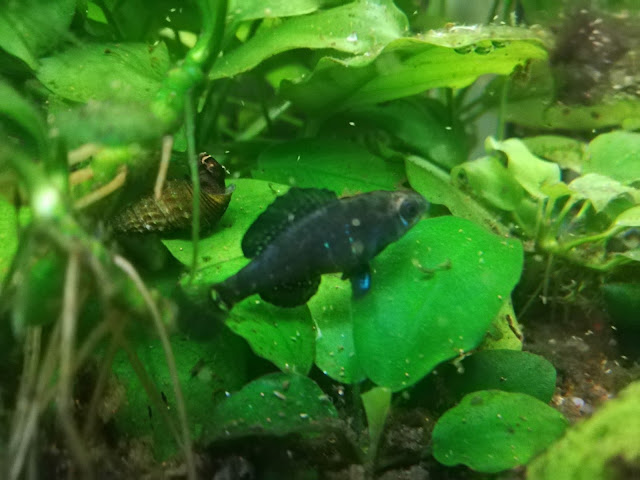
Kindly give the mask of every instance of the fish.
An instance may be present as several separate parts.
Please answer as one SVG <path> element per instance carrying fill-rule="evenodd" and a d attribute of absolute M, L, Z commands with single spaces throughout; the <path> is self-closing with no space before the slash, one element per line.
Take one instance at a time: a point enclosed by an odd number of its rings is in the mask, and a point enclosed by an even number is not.
<path fill-rule="evenodd" d="M 234 275 L 211 287 L 210 296 L 220 309 L 228 311 L 238 302 L 256 293 L 265 301 L 281 307 L 295 307 L 306 303 L 317 291 L 323 274 L 343 272 L 342 278 L 350 280 L 354 297 L 360 297 L 371 289 L 371 270 L 369 262 L 387 246 L 400 238 L 422 218 L 429 204 L 419 193 L 411 191 L 376 191 L 340 198 L 331 190 L 294 187 L 278 198 L 257 218 L 244 235 L 241 245 L 244 256 L 252 260 Z"/>
<path fill-rule="evenodd" d="M 193 217 L 193 186 L 189 177 L 168 180 L 164 187 L 160 198 L 156 199 L 152 193 L 127 206 L 115 215 L 110 222 L 113 230 L 119 233 L 153 233 L 157 232 L 168 233 L 186 231 L 191 228 Z M 211 230 L 224 214 L 229 204 L 235 188 L 234 184 L 225 187 L 225 168 L 210 155 L 202 152 L 199 156 L 198 172 L 200 184 L 200 227 L 203 232 Z"/>

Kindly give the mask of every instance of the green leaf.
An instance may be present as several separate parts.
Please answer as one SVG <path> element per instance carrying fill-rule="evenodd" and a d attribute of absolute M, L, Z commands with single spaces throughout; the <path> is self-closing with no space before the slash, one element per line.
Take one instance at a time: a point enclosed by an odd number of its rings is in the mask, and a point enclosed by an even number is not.
<path fill-rule="evenodd" d="M 277 373 L 264 376 L 244 386 L 241 390 L 227 398 L 214 412 L 210 419 L 204 439 L 209 442 L 215 439 L 224 439 L 252 435 L 274 435 L 281 436 L 298 432 L 311 432 L 322 428 L 323 422 L 337 418 L 338 414 L 333 405 L 317 384 L 307 377 Z"/>
<path fill-rule="evenodd" d="M 338 58 L 324 57 L 319 61 L 312 75 L 299 84 L 283 83 L 281 90 L 283 95 L 293 101 L 297 107 L 312 112 L 322 112 L 378 103 L 414 95 L 436 87 L 462 88 L 471 84 L 482 74 L 509 74 L 517 65 L 521 65 L 532 59 L 544 59 L 547 55 L 541 41 L 527 29 L 490 26 L 431 31 L 418 37 L 396 39 L 389 43 L 380 54 L 369 51 L 363 55 L 343 60 Z"/>
<path fill-rule="evenodd" d="M 22 137 L 22 144 L 28 146 L 35 144 L 39 150 L 35 154 L 44 155 L 47 153 L 47 129 L 44 120 L 34 106 L 25 99 L 7 82 L 0 78 L 0 131 L 6 135 L 11 133 L 16 136 Z M 24 138 L 24 133 L 28 134 L 29 138 Z M 18 126 L 18 131 L 13 127 Z"/>
<path fill-rule="evenodd" d="M 440 217 L 419 222 L 407 235 L 380 254 L 373 263 L 374 271 L 372 292 L 353 303 L 355 346 L 359 359 L 369 378 L 379 385 L 399 390 L 417 382 L 441 362 L 454 357 L 479 345 L 492 321 L 518 280 L 522 269 L 522 248 L 519 242 L 495 236 L 469 221 L 454 217 Z"/>
<path fill-rule="evenodd" d="M 54 93 L 66 99 L 78 102 L 86 102 L 90 100 L 114 100 L 144 102 L 150 101 L 157 92 L 169 66 L 168 50 L 163 42 L 155 46 L 137 43 L 103 44 L 88 44 L 72 48 L 54 56 L 42 59 L 40 68 L 37 73 L 38 79 Z"/>
<path fill-rule="evenodd" d="M 541 136 L 523 138 L 522 140 L 532 154 L 534 155 L 556 163 L 563 169 L 569 169 L 581 174 L 586 155 L 586 146 L 582 141 L 567 137 L 552 135 L 539 135 Z"/>
<path fill-rule="evenodd" d="M 36 70 L 39 57 L 56 46 L 64 36 L 72 20 L 76 5 L 76 0 L 31 0 L 13 1 L 4 1 L 0 11 L 0 47 L 9 53 L 25 62 L 31 69 Z"/>
<path fill-rule="evenodd" d="M 640 205 L 638 205 L 633 207 L 626 210 L 617 217 L 614 221 L 612 227 L 636 227 L 640 226 Z"/>
<path fill-rule="evenodd" d="M 492 213 L 467 194 L 455 187 L 452 183 L 449 173 L 421 158 L 414 156 L 408 156 L 405 161 L 405 166 L 410 185 L 432 203 L 444 205 L 450 210 L 453 215 L 467 219 L 484 226 L 490 230 L 507 233 L 508 229 L 499 222 L 496 214 Z"/>
<path fill-rule="evenodd" d="M 23 334 L 27 327 L 50 324 L 56 320 L 62 307 L 62 302 L 66 263 L 66 258 L 59 253 L 45 247 L 45 249 L 30 248 L 32 255 L 27 264 L 22 267 L 22 281 L 18 283 L 14 303 L 15 305 L 11 313 L 14 332 L 19 335 Z"/>
<path fill-rule="evenodd" d="M 179 380 L 185 402 L 191 435 L 193 439 L 200 436 L 205 425 L 209 425 L 213 407 L 225 399 L 225 393 L 240 388 L 248 380 L 247 365 L 248 352 L 245 343 L 225 329 L 221 329 L 212 340 L 202 342 L 182 337 L 173 337 L 171 341 Z M 113 420 L 118 431 L 130 436 L 151 438 L 154 452 L 158 459 L 165 459 L 176 453 L 177 446 L 160 408 L 164 409 L 177 426 L 176 404 L 172 382 L 163 349 L 159 340 L 147 338 L 136 347 L 136 354 L 148 373 L 155 387 L 160 393 L 160 398 L 154 401 L 149 398 L 127 356 L 122 352 L 117 353 L 112 368 L 124 391 L 114 391 L 115 400 L 119 398 L 119 403 L 115 403 L 116 412 Z"/>
<path fill-rule="evenodd" d="M 392 392 L 388 389 L 383 387 L 375 387 L 360 396 L 362 401 L 367 418 L 367 422 L 369 435 L 369 444 L 368 457 L 372 462 L 376 457 L 376 453 L 384 428 L 391 405 Z"/>
<path fill-rule="evenodd" d="M 337 381 L 347 384 L 358 383 L 366 378 L 355 351 L 353 336 L 353 319 L 352 292 L 350 283 L 335 275 L 324 275 L 318 293 L 307 303 L 316 328 L 316 345 L 315 362 L 318 367 L 325 374 Z"/>
<path fill-rule="evenodd" d="M 316 11 L 327 3 L 327 0 L 269 0 L 265 2 L 265 0 L 230 0 L 227 10 L 227 23 L 239 22 L 263 18 L 271 18 L 295 16 L 308 14 Z"/>
<path fill-rule="evenodd" d="M 564 432 L 568 422 L 560 413 L 539 400 L 526 394 L 505 392 L 494 390 L 486 390 L 469 394 L 463 398 L 459 405 L 447 411 L 437 422 L 432 435 L 434 457 L 441 463 L 448 466 L 463 464 L 477 471 L 488 473 L 494 473 L 525 464 L 536 455 L 545 449 Z"/>
<path fill-rule="evenodd" d="M 299 307 L 287 309 L 280 308 L 254 298 L 249 298 L 235 306 L 232 313 L 225 323 L 233 331 L 247 340 L 252 349 L 257 355 L 270 361 L 283 371 L 287 373 L 297 373 L 305 375 L 309 372 L 313 362 L 315 333 L 309 309 L 304 305 Z"/>
<path fill-rule="evenodd" d="M 134 143 L 148 144 L 158 140 L 162 134 L 162 126 L 158 119 L 144 105 L 136 103 L 101 102 L 92 101 L 85 105 L 70 108 L 66 106 L 62 108 L 50 108 L 49 112 L 53 125 L 65 140 L 70 148 L 75 148 L 88 143 L 96 143 L 102 145 L 118 146 Z"/>
<path fill-rule="evenodd" d="M 546 403 L 550 401 L 555 390 L 556 382 L 556 371 L 552 364 L 542 357 L 529 352 L 510 350 L 486 350 L 477 352 L 466 358 L 460 364 L 461 373 L 455 373 L 447 377 L 446 383 L 460 398 L 471 392 L 490 389 L 528 394 Z"/>
<path fill-rule="evenodd" d="M 228 327 L 247 341 L 256 354 L 272 362 L 282 370 L 286 372 L 308 373 L 313 363 L 315 331 L 309 309 L 305 306 L 289 309 L 280 308 L 264 302 L 256 296 L 251 296 L 234 306 L 233 310 L 225 321 Z M 192 303 L 208 308 L 213 309 L 209 295 L 211 286 L 234 274 L 247 263 L 247 259 L 234 259 L 210 266 L 197 272 L 192 281 L 186 275 L 179 283 Z M 217 321 L 217 317 L 210 320 Z"/>
<path fill-rule="evenodd" d="M 433 99 L 405 99 L 374 106 L 364 106 L 350 110 L 343 115 L 346 124 L 350 121 L 348 128 L 359 133 L 364 128 L 377 128 L 389 135 L 396 137 L 403 145 L 398 149 L 403 152 L 412 151 L 447 170 L 467 160 L 468 152 L 467 140 L 464 128 L 459 122 L 451 119 L 450 113 L 446 106 Z M 336 127 L 336 118 L 332 116 L 328 122 L 334 131 Z"/>
<path fill-rule="evenodd" d="M 482 350 L 522 350 L 523 335 L 521 327 L 517 321 L 513 306 L 511 299 L 505 300 L 500 310 L 495 317 L 487 334 L 479 349 Z"/>
<path fill-rule="evenodd" d="M 375 53 L 389 41 L 400 37 L 407 29 L 406 17 L 395 6 L 391 0 L 380 0 L 367 2 L 359 0 L 349 4 L 298 17 L 288 18 L 268 26 L 264 26 L 247 42 L 219 59 L 210 75 L 211 79 L 230 77 L 252 69 L 266 59 L 284 51 L 301 48 L 310 49 L 331 49 L 354 54 Z M 375 24 L 375 29 L 370 28 Z"/>
<path fill-rule="evenodd" d="M 392 163 L 370 153 L 363 148 L 349 142 L 329 139 L 303 139 L 280 144 L 264 151 L 258 159 L 257 169 L 253 171 L 253 177 L 299 187 L 327 188 L 341 195 L 381 189 L 392 190 L 404 179 L 404 170 L 401 163 Z"/>
<path fill-rule="evenodd" d="M 596 212 L 602 211 L 613 201 L 621 197 L 625 197 L 640 202 L 640 191 L 623 185 L 619 182 L 601 174 L 589 173 L 576 178 L 569 184 L 569 188 L 573 191 L 577 193 L 579 197 L 586 198 L 590 200 Z"/>
<path fill-rule="evenodd" d="M 640 133 L 621 131 L 614 131 L 597 136 L 589 145 L 588 150 L 589 155 L 583 169 L 583 173 L 596 173 L 607 176 L 626 185 L 640 180 L 640 164 L 637 160 L 640 149 Z"/>
<path fill-rule="evenodd" d="M 543 198 L 547 195 L 543 192 L 542 187 L 555 184 L 561 181 L 560 167 L 554 163 L 543 160 L 533 155 L 521 140 L 513 138 L 500 142 L 490 137 L 486 141 L 486 147 L 487 151 L 497 150 L 504 153 L 507 157 L 507 169 L 510 175 L 531 195 L 535 198 Z"/>
<path fill-rule="evenodd" d="M 18 218 L 16 208 L 4 198 L 0 195 L 0 243 L 3 247 L 0 251 L 0 285 L 3 285 L 5 277 L 8 273 L 15 254 L 18 248 Z"/>
<path fill-rule="evenodd" d="M 531 480 L 578 479 L 600 480 L 627 479 L 633 478 L 640 455 L 640 443 L 634 440 L 640 438 L 640 382 L 636 381 L 620 393 L 619 397 L 607 402 L 590 418 L 578 423 L 567 431 L 566 435 L 530 464 L 526 477 Z"/>
<path fill-rule="evenodd" d="M 605 283 L 601 288 L 604 294 L 604 299 L 606 303 L 606 310 L 618 327 L 626 327 L 633 330 L 640 330 L 640 318 L 637 316 L 640 311 L 640 283 Z"/>
<path fill-rule="evenodd" d="M 506 211 L 513 211 L 517 209 L 527 193 L 524 189 L 512 175 L 500 162 L 497 158 L 490 156 L 463 163 L 451 171 L 452 182 L 460 189 L 470 193 L 475 197 L 483 200 L 493 207 Z"/>

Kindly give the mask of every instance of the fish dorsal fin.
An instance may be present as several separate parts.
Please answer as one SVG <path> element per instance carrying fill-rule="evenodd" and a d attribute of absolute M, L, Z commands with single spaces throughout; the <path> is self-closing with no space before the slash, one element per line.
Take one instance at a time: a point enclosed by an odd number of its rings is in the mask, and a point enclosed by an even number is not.
<path fill-rule="evenodd" d="M 244 255 L 249 258 L 255 258 L 272 241 L 290 226 L 322 206 L 338 201 L 336 194 L 330 190 L 310 188 L 299 188 L 293 187 L 285 194 L 276 198 L 274 202 L 257 218 L 244 235 L 241 246 Z"/>

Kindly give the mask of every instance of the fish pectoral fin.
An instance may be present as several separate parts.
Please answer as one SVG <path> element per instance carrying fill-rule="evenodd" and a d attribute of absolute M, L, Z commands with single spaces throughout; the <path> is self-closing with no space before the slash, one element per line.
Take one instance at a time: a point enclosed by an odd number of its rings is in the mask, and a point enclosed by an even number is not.
<path fill-rule="evenodd" d="M 305 304 L 317 291 L 322 277 L 318 276 L 316 277 L 302 280 L 297 282 L 277 285 L 269 289 L 259 292 L 261 298 L 268 302 L 281 307 L 294 307 Z"/>
<path fill-rule="evenodd" d="M 353 270 L 343 273 L 343 279 L 349 278 L 351 284 L 354 297 L 359 298 L 368 292 L 371 287 L 371 270 L 369 264 L 366 263 Z"/>

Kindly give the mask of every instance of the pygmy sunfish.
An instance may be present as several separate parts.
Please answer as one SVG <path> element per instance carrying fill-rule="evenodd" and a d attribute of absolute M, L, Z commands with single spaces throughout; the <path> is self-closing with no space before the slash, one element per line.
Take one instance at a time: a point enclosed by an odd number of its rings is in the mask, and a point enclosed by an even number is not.
<path fill-rule="evenodd" d="M 279 197 L 263 212 L 249 228 L 242 240 L 242 252 L 253 260 L 237 273 L 212 287 L 212 297 L 222 309 L 230 309 L 234 304 L 257 292 L 263 300 L 279 306 L 290 307 L 305 304 L 318 289 L 322 274 L 343 272 L 343 279 L 350 279 L 354 295 L 359 296 L 367 292 L 372 284 L 369 261 L 391 243 L 399 239 L 420 219 L 429 204 L 422 196 L 412 191 L 376 191 L 338 199 L 335 193 L 325 189 L 291 188 L 286 194 Z"/>

